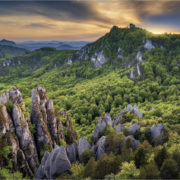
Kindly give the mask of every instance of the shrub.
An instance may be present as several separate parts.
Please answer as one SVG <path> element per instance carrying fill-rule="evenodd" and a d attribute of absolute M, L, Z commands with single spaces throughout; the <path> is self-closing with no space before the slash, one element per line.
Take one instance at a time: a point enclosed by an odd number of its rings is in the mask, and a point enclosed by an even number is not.
<path fill-rule="evenodd" d="M 95 157 L 95 154 L 93 150 L 85 150 L 80 156 L 80 162 L 84 163 L 84 164 L 88 163 L 89 160 L 93 157 Z"/>

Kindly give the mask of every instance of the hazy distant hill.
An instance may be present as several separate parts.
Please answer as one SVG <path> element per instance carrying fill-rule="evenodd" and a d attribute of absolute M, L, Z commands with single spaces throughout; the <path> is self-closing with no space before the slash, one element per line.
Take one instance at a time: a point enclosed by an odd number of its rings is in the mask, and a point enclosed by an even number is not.
<path fill-rule="evenodd" d="M 15 46 L 16 46 L 16 43 L 15 42 L 4 39 L 3 38 L 0 42 L 0 45 Z"/>
<path fill-rule="evenodd" d="M 64 41 L 60 42 L 62 41 L 27 41 L 23 42 L 16 42 L 17 46 L 23 48 L 27 49 L 28 50 L 33 51 L 37 49 L 39 49 L 43 47 L 51 47 L 62 50 L 63 49 L 79 49 L 89 43 L 90 42 L 82 41 L 71 41 L 73 42 Z M 62 47 L 60 46 L 63 45 Z"/>

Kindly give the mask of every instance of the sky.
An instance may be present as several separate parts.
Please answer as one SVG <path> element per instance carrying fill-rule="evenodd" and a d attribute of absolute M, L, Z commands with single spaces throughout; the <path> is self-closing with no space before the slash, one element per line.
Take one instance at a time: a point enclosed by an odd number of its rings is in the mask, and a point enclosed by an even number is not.
<path fill-rule="evenodd" d="M 6 39 L 16 41 L 29 41 L 33 40 L 40 41 L 58 40 L 63 41 L 94 41 L 109 31 L 112 26 L 116 25 L 120 27 L 127 27 L 131 23 L 135 24 L 136 26 L 144 28 L 154 33 L 158 34 L 167 32 L 168 33 L 180 33 L 180 1 L 164 0 L 142 0 L 138 1 L 132 0 L 91 0 L 55 1 L 51 0 L 51 1 L 44 0 L 38 1 L 34 0 L 30 1 L 29 0 L 13 1 L 8 0 L 4 1 L 0 0 L 0 39 Z"/>

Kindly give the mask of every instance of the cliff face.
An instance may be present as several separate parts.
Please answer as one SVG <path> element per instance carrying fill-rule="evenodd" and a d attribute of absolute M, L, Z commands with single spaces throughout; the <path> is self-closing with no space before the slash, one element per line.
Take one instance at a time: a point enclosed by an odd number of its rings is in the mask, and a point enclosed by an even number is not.
<path fill-rule="evenodd" d="M 63 124 L 60 119 L 60 115 L 55 115 L 53 107 L 53 101 L 49 99 L 46 95 L 46 91 L 44 87 L 40 86 L 32 90 L 32 106 L 30 118 L 23 115 L 26 109 L 22 96 L 18 88 L 14 87 L 10 90 L 8 90 L 0 96 L 0 147 L 3 147 L 5 141 L 11 148 L 11 156 L 13 160 L 13 169 L 21 171 L 25 175 L 32 177 L 35 173 L 42 157 L 45 151 L 49 150 L 50 151 L 58 145 L 59 145 L 61 139 L 65 141 L 65 137 L 63 131 Z M 66 123 L 65 125 L 67 129 L 72 130 L 71 122 L 65 110 L 64 109 L 64 114 L 66 114 Z M 75 138 L 71 138 L 72 142 L 76 139 Z"/>

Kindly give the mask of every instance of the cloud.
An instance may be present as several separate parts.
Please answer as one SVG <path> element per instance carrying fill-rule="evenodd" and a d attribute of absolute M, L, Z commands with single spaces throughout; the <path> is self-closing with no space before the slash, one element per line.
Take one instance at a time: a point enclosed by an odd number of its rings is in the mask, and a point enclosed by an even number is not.
<path fill-rule="evenodd" d="M 105 17 L 97 11 L 97 10 L 94 3 L 79 1 L 28 1 L 24 2 L 20 1 L 13 1 L 9 2 L 0 2 L 0 14 L 1 16 L 8 15 L 39 15 L 56 20 L 73 21 L 79 22 L 84 21 L 99 21 L 107 23 L 109 22 L 108 18 Z"/>
<path fill-rule="evenodd" d="M 43 23 L 33 23 L 25 25 L 26 28 L 34 28 L 32 29 L 37 28 L 39 28 L 37 29 L 42 28 L 53 28 L 57 27 L 53 24 Z"/>

